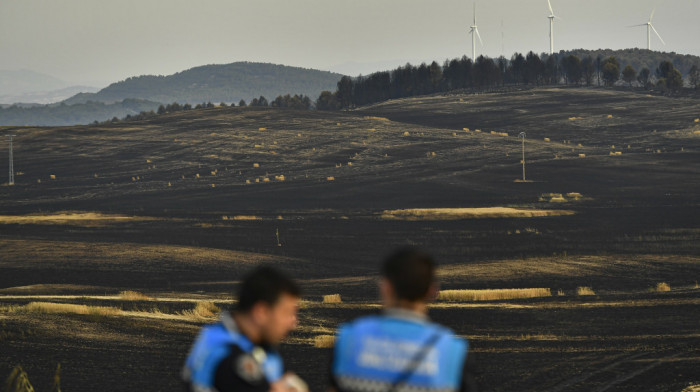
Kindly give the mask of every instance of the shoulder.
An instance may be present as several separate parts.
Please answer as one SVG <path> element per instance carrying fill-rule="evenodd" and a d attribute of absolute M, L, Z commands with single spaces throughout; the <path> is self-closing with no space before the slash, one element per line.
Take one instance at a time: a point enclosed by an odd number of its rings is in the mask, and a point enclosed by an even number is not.
<path fill-rule="evenodd" d="M 341 339 L 345 336 L 374 327 L 382 322 L 382 316 L 378 315 L 371 315 L 369 316 L 363 316 L 349 322 L 344 323 L 339 326 L 337 332 L 337 338 Z"/>

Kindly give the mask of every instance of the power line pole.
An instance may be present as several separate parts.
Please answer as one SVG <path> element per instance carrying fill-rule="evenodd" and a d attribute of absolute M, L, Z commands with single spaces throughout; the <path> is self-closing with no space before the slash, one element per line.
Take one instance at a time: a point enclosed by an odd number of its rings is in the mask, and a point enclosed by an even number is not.
<path fill-rule="evenodd" d="M 11 135 L 7 134 L 9 135 L 4 135 L 9 138 L 9 178 L 8 185 L 13 185 L 15 184 L 14 175 L 13 154 L 13 137 L 17 136 L 15 135 Z"/>
<path fill-rule="evenodd" d="M 525 149 L 524 144 L 526 136 L 526 134 L 525 132 L 521 132 L 518 136 L 520 138 L 522 138 L 522 162 L 523 178 L 523 182 L 527 181 L 526 180 L 525 171 Z"/>

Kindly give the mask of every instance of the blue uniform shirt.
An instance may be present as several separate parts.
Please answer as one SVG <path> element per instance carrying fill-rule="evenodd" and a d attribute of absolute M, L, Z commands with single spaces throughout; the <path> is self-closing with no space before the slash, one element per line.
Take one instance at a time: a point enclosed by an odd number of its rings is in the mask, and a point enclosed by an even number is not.
<path fill-rule="evenodd" d="M 427 318 L 413 312 L 394 309 L 390 309 L 384 315 L 363 317 L 340 327 L 337 334 L 332 367 L 332 382 L 336 388 L 343 392 L 359 392 L 387 391 L 398 382 L 397 389 L 403 391 L 433 391 L 446 392 L 463 390 L 463 372 L 467 358 L 468 342 L 454 335 L 451 330 L 431 322 Z M 420 352 L 425 352 L 419 363 L 413 364 Z"/>
<path fill-rule="evenodd" d="M 222 312 L 220 322 L 203 327 L 192 348 L 186 360 L 183 370 L 183 380 L 189 384 L 192 391 L 211 391 L 228 389 L 215 384 L 222 381 L 217 379 L 217 373 L 226 377 L 225 384 L 230 385 L 234 383 L 245 383 L 253 387 L 259 386 L 261 388 L 244 388 L 253 390 L 258 389 L 267 391 L 267 386 L 281 378 L 284 372 L 282 360 L 278 353 L 270 349 L 266 350 L 254 345 L 247 337 L 238 331 L 234 321 L 227 312 Z M 220 367 L 225 362 L 228 367 L 222 372 Z"/>

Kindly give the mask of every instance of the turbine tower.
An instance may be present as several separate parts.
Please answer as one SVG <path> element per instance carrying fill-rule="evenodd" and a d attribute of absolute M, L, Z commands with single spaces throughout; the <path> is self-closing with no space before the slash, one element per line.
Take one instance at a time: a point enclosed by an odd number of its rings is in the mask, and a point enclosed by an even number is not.
<path fill-rule="evenodd" d="M 14 180 L 14 175 L 13 154 L 13 137 L 17 136 L 16 135 L 6 134 L 8 135 L 4 135 L 8 138 L 9 144 L 9 172 L 8 185 L 14 185 L 15 181 Z"/>
<path fill-rule="evenodd" d="M 552 55 L 554 51 L 554 32 L 553 27 L 554 23 L 554 19 L 562 19 L 560 18 L 554 14 L 550 0 L 546 0 L 548 1 L 548 6 L 550 11 L 550 15 L 548 16 L 549 20 L 549 31 L 550 45 L 550 49 L 549 54 Z"/>
<path fill-rule="evenodd" d="M 648 22 L 646 23 L 630 26 L 629 27 L 647 26 L 647 49 L 651 51 L 651 31 L 653 30 L 662 43 L 662 44 L 666 44 L 657 31 L 654 27 L 652 23 L 652 19 L 654 15 L 655 11 L 655 8 L 650 15 Z"/>
<path fill-rule="evenodd" d="M 478 37 L 479 41 L 483 47 L 483 43 L 479 34 L 477 25 L 476 24 L 476 4 L 474 3 L 473 25 L 471 26 L 470 27 L 470 33 L 472 36 L 472 59 L 474 63 L 476 60 L 476 38 Z"/>

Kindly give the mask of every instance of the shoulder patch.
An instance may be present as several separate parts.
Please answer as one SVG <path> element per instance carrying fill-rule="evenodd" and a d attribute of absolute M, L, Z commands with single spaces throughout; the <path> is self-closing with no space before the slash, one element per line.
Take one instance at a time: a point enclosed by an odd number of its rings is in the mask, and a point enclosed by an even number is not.
<path fill-rule="evenodd" d="M 251 354 L 243 354 L 234 362 L 234 371 L 241 379 L 251 384 L 257 384 L 264 380 L 264 376 L 263 369 L 256 359 Z"/>

